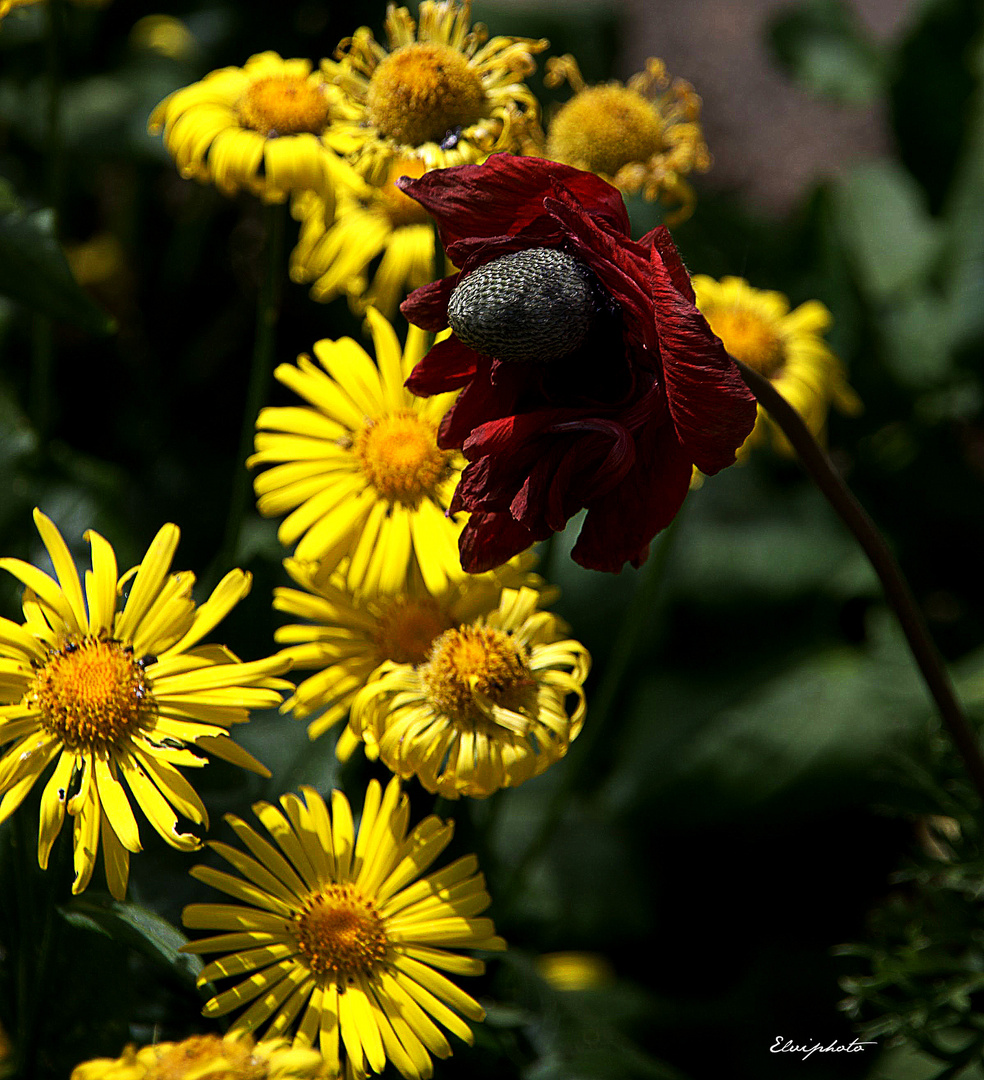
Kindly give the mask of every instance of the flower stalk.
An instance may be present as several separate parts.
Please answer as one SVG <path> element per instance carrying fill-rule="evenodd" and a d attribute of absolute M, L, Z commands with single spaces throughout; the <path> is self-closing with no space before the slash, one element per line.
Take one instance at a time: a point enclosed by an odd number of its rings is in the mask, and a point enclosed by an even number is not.
<path fill-rule="evenodd" d="M 857 540 L 882 583 L 887 600 L 897 618 L 928 689 L 937 705 L 942 720 L 963 760 L 966 770 L 984 804 L 984 758 L 979 740 L 959 704 L 949 675 L 900 567 L 885 539 L 867 513 L 837 473 L 829 457 L 816 441 L 799 414 L 763 375 L 736 359 L 732 358 L 746 384 L 792 445 L 811 478 Z"/>

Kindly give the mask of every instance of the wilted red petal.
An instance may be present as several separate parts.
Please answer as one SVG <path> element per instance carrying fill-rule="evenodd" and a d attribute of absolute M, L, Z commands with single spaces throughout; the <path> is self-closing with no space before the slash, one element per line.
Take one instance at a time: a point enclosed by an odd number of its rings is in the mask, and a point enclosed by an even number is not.
<path fill-rule="evenodd" d="M 443 448 L 461 448 L 475 429 L 492 418 L 498 419 L 509 415 L 515 410 L 517 398 L 521 396 L 523 390 L 534 378 L 524 365 L 504 364 L 476 354 L 477 364 L 475 375 L 462 392 L 443 420 L 439 431 L 438 444 Z"/>
<path fill-rule="evenodd" d="M 480 573 L 493 569 L 528 548 L 539 539 L 545 539 L 549 532 L 536 536 L 505 512 L 474 514 L 467 523 L 459 539 L 459 550 L 463 569 L 469 573 Z"/>
<path fill-rule="evenodd" d="M 624 234 L 629 234 L 629 222 L 622 198 L 618 190 L 592 174 L 539 158 L 494 154 L 482 165 L 465 165 L 443 170 L 433 170 L 416 179 L 400 178 L 395 182 L 403 192 L 421 203 L 438 221 L 442 242 L 446 248 L 464 238 L 501 236 L 504 232 L 518 234 L 544 213 L 542 200 L 552 193 L 555 184 L 561 184 L 573 193 L 586 214 L 605 220 Z"/>
<path fill-rule="evenodd" d="M 572 558 L 586 568 L 617 573 L 627 561 L 637 566 L 644 561 L 650 540 L 672 521 L 686 497 L 692 477 L 692 467 L 686 453 L 676 440 L 670 426 L 646 428 L 638 440 L 635 464 L 620 484 L 606 495 L 590 503 L 584 524 L 572 552 Z"/>
<path fill-rule="evenodd" d="M 693 462 L 703 473 L 712 474 L 734 462 L 736 450 L 751 431 L 756 417 L 756 402 L 721 343 L 710 331 L 706 321 L 696 308 L 679 293 L 659 255 L 655 251 L 652 263 L 656 316 L 668 407 L 678 438 Z"/>
<path fill-rule="evenodd" d="M 459 275 L 455 274 L 449 277 L 427 284 L 413 291 L 400 305 L 401 312 L 409 322 L 433 333 L 439 332 L 448 327 L 447 312 L 449 298 L 458 281 Z"/>
<path fill-rule="evenodd" d="M 425 357 L 416 364 L 404 385 L 414 394 L 425 397 L 443 393 L 460 388 L 477 373 L 480 357 L 453 335 L 434 344 Z"/>
<path fill-rule="evenodd" d="M 655 248 L 668 272 L 674 286 L 690 303 L 695 303 L 695 295 L 689 274 L 666 226 L 659 225 L 639 240 L 639 246 L 647 250 Z"/>

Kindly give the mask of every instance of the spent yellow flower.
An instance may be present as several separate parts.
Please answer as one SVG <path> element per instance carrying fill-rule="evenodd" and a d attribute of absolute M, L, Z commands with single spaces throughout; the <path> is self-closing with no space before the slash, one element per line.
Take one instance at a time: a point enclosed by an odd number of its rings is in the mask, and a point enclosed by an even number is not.
<path fill-rule="evenodd" d="M 282 707 L 301 719 L 316 713 L 307 730 L 313 740 L 347 717 L 353 698 L 383 662 L 419 664 L 425 662 L 435 639 L 447 630 L 468 623 L 498 607 L 503 587 L 527 586 L 541 590 L 541 597 L 555 595 L 533 571 L 535 555 L 527 551 L 496 570 L 448 583 L 444 589 L 431 594 L 418 573 L 411 576 L 403 592 L 390 596 L 365 595 L 346 589 L 344 573 L 325 573 L 320 564 L 287 559 L 283 565 L 300 589 L 282 588 L 274 589 L 274 608 L 308 621 L 279 627 L 274 636 L 294 670 L 314 669 L 316 673 L 303 680 Z M 347 760 L 360 741 L 345 727 L 334 749 L 340 760 Z"/>
<path fill-rule="evenodd" d="M 448 629 L 434 641 L 424 664 L 386 662 L 352 702 L 350 726 L 394 773 L 403 777 L 416 776 L 427 790 L 451 799 L 463 796 L 483 798 L 504 787 L 513 787 L 537 775 L 564 756 L 583 725 L 586 707 L 583 686 L 589 672 L 590 658 L 582 644 L 564 637 L 563 623 L 549 612 L 538 610 L 539 593 L 526 588 L 504 590 L 497 609 L 465 625 Z"/>
<path fill-rule="evenodd" d="M 75 894 L 88 886 L 101 842 L 107 883 L 113 896 L 121 900 L 126 891 L 130 853 L 142 850 L 131 798 L 166 842 L 185 852 L 201 846 L 196 835 L 179 831 L 177 814 L 207 829 L 209 819 L 200 798 L 178 768 L 207 765 L 199 749 L 266 776 L 269 771 L 229 737 L 228 726 L 249 720 L 249 710 L 275 707 L 291 684 L 274 677 L 289 666 L 282 656 L 243 663 L 224 646 L 199 644 L 249 591 L 251 575 L 237 569 L 226 575 L 206 601 L 197 607 L 192 597 L 193 574 L 169 572 L 180 533 L 175 525 L 163 526 L 137 568 L 119 579 L 112 545 L 92 530 L 84 533 L 92 554 L 92 570 L 86 572 L 84 590 L 67 545 L 51 520 L 37 510 L 33 515 L 58 580 L 32 565 L 14 558 L 0 559 L 0 566 L 26 585 L 23 601 L 24 624 L 0 620 L 0 822 L 11 816 L 50 766 L 54 767 L 41 795 L 38 850 L 39 865 L 44 869 L 67 814 L 73 819 Z"/>
<path fill-rule="evenodd" d="M 629 194 L 641 191 L 646 200 L 663 202 L 673 210 L 666 220 L 672 224 L 691 216 L 696 197 L 685 176 L 707 170 L 712 163 L 700 124 L 701 102 L 692 85 L 682 79 L 669 77 L 663 60 L 649 58 L 644 71 L 631 77 L 625 86 L 617 81 L 590 86 L 585 83 L 573 55 L 548 59 L 545 85 L 556 87 L 567 81 L 575 93 L 550 120 L 546 145 L 547 158 L 597 174 Z"/>
<path fill-rule="evenodd" d="M 782 396 L 799 412 L 814 437 L 823 438 L 830 406 L 847 415 L 857 415 L 862 409 L 862 403 L 848 383 L 846 368 L 822 338 L 832 322 L 829 310 L 820 302 L 812 299 L 791 310 L 788 298 L 779 292 L 755 289 L 739 277 L 723 277 L 720 282 L 701 274 L 692 278 L 697 306 L 730 354 L 769 379 Z M 759 405 L 755 427 L 739 452 L 739 456 L 770 437 L 777 450 L 790 456 L 794 453 L 784 435 Z"/>
<path fill-rule="evenodd" d="M 396 162 L 382 186 L 367 185 L 361 190 L 340 191 L 335 206 L 311 191 L 295 199 L 292 213 L 301 223 L 299 240 L 291 256 L 290 275 L 295 282 L 313 282 L 310 295 L 317 301 L 328 302 L 342 293 L 348 296 L 351 308 L 360 314 L 371 305 L 391 320 L 405 294 L 435 278 L 435 231 L 431 217 L 418 202 L 405 195 L 393 182 L 401 176 L 419 177 L 425 171 L 420 161 Z M 437 268 L 437 276 L 444 274 L 443 266 Z M 378 264 L 372 269 L 370 265 L 378 258 Z"/>
<path fill-rule="evenodd" d="M 161 1042 L 139 1048 L 128 1045 L 118 1059 L 96 1059 L 79 1064 L 72 1072 L 69 1080 L 316 1080 L 323 1076 L 323 1060 L 317 1051 L 278 1039 L 256 1043 L 249 1035 L 225 1036 L 207 1034 L 195 1035 L 178 1042 Z"/>
<path fill-rule="evenodd" d="M 385 25 L 388 49 L 376 41 L 369 27 L 362 27 L 337 47 L 335 60 L 322 60 L 322 70 L 340 92 L 333 100 L 333 122 L 326 141 L 353 163 L 358 172 L 373 184 L 384 185 L 394 160 L 420 160 L 427 170 L 480 161 L 493 151 L 518 152 L 528 146 L 539 130 L 539 105 L 524 81 L 535 69 L 534 55 L 546 49 L 547 41 L 501 36 L 488 40 L 484 26 L 470 26 L 470 0 L 421 0 L 418 26 L 405 7 L 388 6 Z"/>
<path fill-rule="evenodd" d="M 325 144 L 323 136 L 330 123 L 330 106 L 325 77 L 305 59 L 283 59 L 273 51 L 252 56 L 243 67 L 228 67 L 212 72 L 200 81 L 171 94 L 152 111 L 148 126 L 152 135 L 163 131 L 164 143 L 183 177 L 214 184 L 226 196 L 245 189 L 268 202 L 284 202 L 289 194 L 312 189 L 331 199 L 332 190 L 356 181 L 346 166 Z"/>
<path fill-rule="evenodd" d="M 462 575 L 456 541 L 462 526 L 445 516 L 464 461 L 458 453 L 438 449 L 437 426 L 455 395 L 445 394 L 426 399 L 415 397 L 402 384 L 427 350 L 426 334 L 411 326 L 403 353 L 391 324 L 372 308 L 366 314 L 375 347 L 376 365 L 354 339 L 324 340 L 313 346 L 316 363 L 306 355 L 276 368 L 276 378 L 310 404 L 304 407 L 265 407 L 258 417 L 255 450 L 247 465 L 271 466 L 254 479 L 258 508 L 265 517 L 288 513 L 277 533 L 284 546 L 297 545 L 293 555 L 301 561 L 321 561 L 329 571 L 346 559 L 346 587 L 372 592 L 397 593 L 417 569 L 428 589 L 437 592 Z"/>
<path fill-rule="evenodd" d="M 504 950 L 491 919 L 478 917 L 491 903 L 475 857 L 469 854 L 437 871 L 426 873 L 450 841 L 454 825 L 430 815 L 409 832 L 410 804 L 395 777 L 384 790 L 376 780 L 369 783 L 358 831 L 346 796 L 339 790 L 332 792 L 330 812 L 321 796 L 310 788 L 281 797 L 280 807 L 260 802 L 253 807 L 273 844 L 236 816 L 226 818 L 249 853 L 215 841 L 209 845 L 239 873 L 196 866 L 193 876 L 229 895 L 234 902 L 186 906 L 182 917 L 187 927 L 220 932 L 182 947 L 188 952 L 224 954 L 203 969 L 199 981 L 234 978 L 234 984 L 208 1001 L 203 1014 L 219 1017 L 249 1005 L 231 1025 L 230 1034 L 265 1028 L 264 1038 L 283 1036 L 296 1025 L 295 1044 L 318 1047 L 325 1060 L 327 1076 L 365 1078 L 369 1071 L 382 1072 L 388 1060 L 409 1080 L 432 1076 L 432 1055 L 445 1058 L 452 1050 L 441 1026 L 470 1044 L 474 1037 L 464 1018 L 479 1022 L 485 1015 L 481 1006 L 442 973 L 481 975 L 485 963 L 456 951 L 461 949 Z"/>

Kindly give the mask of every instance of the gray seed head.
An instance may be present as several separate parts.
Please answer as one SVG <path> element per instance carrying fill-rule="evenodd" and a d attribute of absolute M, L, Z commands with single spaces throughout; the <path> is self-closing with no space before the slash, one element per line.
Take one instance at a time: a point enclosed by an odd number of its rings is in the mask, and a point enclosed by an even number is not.
<path fill-rule="evenodd" d="M 563 251 L 549 248 L 532 248 L 503 256 L 480 267 L 459 282 L 449 298 L 448 321 L 453 331 L 462 342 L 479 353 L 505 361 L 529 361 L 546 363 L 570 355 L 584 342 L 600 309 L 591 272 L 586 266 Z"/>

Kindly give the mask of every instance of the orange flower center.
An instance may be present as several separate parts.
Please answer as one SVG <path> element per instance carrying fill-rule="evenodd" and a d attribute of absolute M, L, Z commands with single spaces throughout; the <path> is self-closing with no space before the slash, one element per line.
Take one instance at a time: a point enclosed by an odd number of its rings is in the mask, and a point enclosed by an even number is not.
<path fill-rule="evenodd" d="M 415 160 L 401 161 L 390 167 L 386 182 L 376 191 L 394 228 L 430 223 L 431 217 L 420 203 L 406 195 L 396 186 L 395 180 L 403 176 L 418 178 L 426 171 L 425 163 Z"/>
<path fill-rule="evenodd" d="M 378 621 L 378 627 L 374 636 L 380 661 L 389 660 L 399 663 L 418 665 L 426 660 L 435 639 L 452 625 L 452 621 L 433 598 L 429 597 L 399 597 L 387 603 Z"/>
<path fill-rule="evenodd" d="M 383 922 L 372 901 L 364 896 L 351 883 L 330 884 L 306 901 L 303 909 L 295 918 L 295 931 L 299 947 L 313 973 L 322 979 L 345 978 L 367 973 L 384 958 L 388 943 Z"/>
<path fill-rule="evenodd" d="M 634 162 L 644 162 L 664 148 L 663 124 L 655 107 L 637 91 L 615 84 L 585 88 L 578 93 L 559 110 L 550 125 L 546 156 L 554 160 L 606 176 L 614 176 L 624 165 Z"/>
<path fill-rule="evenodd" d="M 366 101 L 370 122 L 384 136 L 403 144 L 417 146 L 427 142 L 442 140 L 449 131 L 474 122 L 485 114 L 487 104 L 485 91 L 479 75 L 462 53 L 447 45 L 430 43 L 412 43 L 404 46 L 387 55 L 377 67 L 369 82 Z"/>
<path fill-rule="evenodd" d="M 487 725 L 490 705 L 498 705 L 514 711 L 530 709 L 536 684 L 528 662 L 527 650 L 504 631 L 487 627 L 448 629 L 435 643 L 428 663 L 420 669 L 429 700 L 442 713 L 455 722 L 473 725 Z"/>
<path fill-rule="evenodd" d="M 132 649 L 117 642 L 87 637 L 78 640 L 70 640 L 53 652 L 36 673 L 27 699 L 39 709 L 41 726 L 48 732 L 59 738 L 67 749 L 86 749 L 116 746 L 143 723 L 152 709 L 152 697 L 141 664 L 134 660 Z"/>
<path fill-rule="evenodd" d="M 264 1080 L 269 1071 L 266 1063 L 254 1056 L 250 1043 L 225 1040 L 213 1033 L 191 1037 L 168 1048 L 143 1076 L 145 1080 L 232 1080 Z"/>
<path fill-rule="evenodd" d="M 705 316 L 712 331 L 723 343 L 731 355 L 767 377 L 773 377 L 781 368 L 786 360 L 782 340 L 771 325 L 758 314 L 740 308 L 724 307 L 705 312 Z"/>
<path fill-rule="evenodd" d="M 439 485 L 450 473 L 449 456 L 437 447 L 435 425 L 408 411 L 369 422 L 356 437 L 354 450 L 364 475 L 382 496 L 390 501 L 416 508 L 425 496 L 433 497 Z"/>
<path fill-rule="evenodd" d="M 271 76 L 254 81 L 246 89 L 238 103 L 238 113 L 242 125 L 268 137 L 305 133 L 320 134 L 328 124 L 329 106 L 323 90 L 316 84 L 301 76 Z"/>

